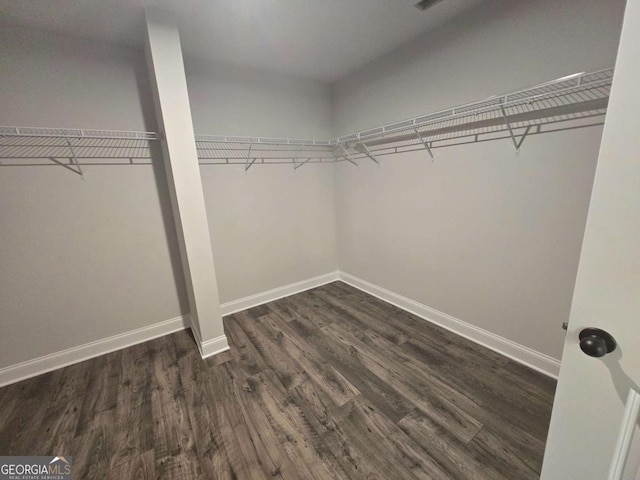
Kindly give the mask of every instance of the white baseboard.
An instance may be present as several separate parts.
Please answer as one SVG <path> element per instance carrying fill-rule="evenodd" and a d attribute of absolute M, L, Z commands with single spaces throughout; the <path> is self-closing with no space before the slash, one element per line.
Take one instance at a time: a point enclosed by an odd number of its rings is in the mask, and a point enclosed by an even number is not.
<path fill-rule="evenodd" d="M 229 346 L 227 338 L 224 334 L 220 336 L 205 342 L 198 342 L 198 344 L 202 358 L 206 358 L 223 352 L 229 350 Z"/>
<path fill-rule="evenodd" d="M 229 349 L 228 341 L 226 335 L 222 335 L 212 339 L 206 341 L 202 341 L 199 334 L 196 329 L 192 329 L 192 333 L 194 337 L 202 358 L 206 358 L 223 352 Z"/>
<path fill-rule="evenodd" d="M 73 364 L 163 336 L 188 328 L 188 317 L 180 316 L 172 319 L 106 338 L 16 364 L 0 369 L 0 387 L 23 380 Z"/>
<path fill-rule="evenodd" d="M 224 316 L 254 307 L 288 296 L 326 284 L 338 280 L 338 272 L 337 271 L 322 275 L 305 280 L 280 287 L 233 301 L 221 304 L 222 315 Z"/>
<path fill-rule="evenodd" d="M 352 275 L 339 271 L 338 276 L 340 280 L 356 288 L 387 302 L 472 341 L 499 353 L 546 375 L 557 379 L 561 361 L 478 327 L 400 295 L 368 282 Z"/>
<path fill-rule="evenodd" d="M 560 364 L 558 360 L 429 307 L 344 272 L 336 271 L 226 303 L 221 305 L 222 315 L 227 315 L 263 304 L 338 280 L 344 281 L 352 286 L 499 353 L 553 378 L 557 378 Z M 0 369 L 0 387 L 137 344 L 176 332 L 190 327 L 188 316 L 181 316 L 169 320 L 30 360 Z M 193 328 L 197 345 L 203 358 L 229 350 L 228 340 L 224 335 L 202 342 Z"/>
<path fill-rule="evenodd" d="M 338 280 L 338 271 L 322 275 L 287 285 L 253 295 L 229 302 L 224 303 L 220 305 L 222 315 L 225 316 L 273 301 L 282 298 L 307 290 Z M 194 336 L 202 357 L 205 358 L 221 353 L 229 349 L 228 341 L 225 335 L 220 336 L 204 342 L 199 339 L 197 332 L 193 330 Z"/>
<path fill-rule="evenodd" d="M 47 355 L 6 367 L 0 369 L 0 387 L 55 370 L 76 363 L 179 331 L 190 327 L 188 314 L 145 327 Z M 222 314 L 227 315 L 256 306 L 338 280 L 338 272 L 336 271 L 233 301 L 221 305 Z M 198 337 L 196 330 L 192 329 L 198 347 L 203 358 L 209 357 L 230 349 L 225 335 L 203 342 Z"/>

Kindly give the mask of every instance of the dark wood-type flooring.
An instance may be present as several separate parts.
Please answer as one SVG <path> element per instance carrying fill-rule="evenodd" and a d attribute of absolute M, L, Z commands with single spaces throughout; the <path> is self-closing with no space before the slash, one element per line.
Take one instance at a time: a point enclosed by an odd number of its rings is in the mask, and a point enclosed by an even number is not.
<path fill-rule="evenodd" d="M 75 479 L 106 478 L 122 480 L 135 478 L 202 479 L 484 479 L 528 480 L 539 476 L 555 386 L 555 381 L 338 281 L 334 283 L 226 317 L 225 327 L 232 350 L 203 361 L 187 330 L 90 360 L 0 389 L 0 455 L 72 455 Z"/>

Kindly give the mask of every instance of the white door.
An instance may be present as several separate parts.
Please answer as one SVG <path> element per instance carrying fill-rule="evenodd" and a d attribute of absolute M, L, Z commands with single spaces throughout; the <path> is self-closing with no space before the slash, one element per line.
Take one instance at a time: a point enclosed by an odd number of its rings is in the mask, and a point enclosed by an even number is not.
<path fill-rule="evenodd" d="M 640 392 L 640 0 L 628 0 L 626 10 L 608 111 L 605 124 L 574 294 L 542 472 L 541 480 L 606 480 L 610 478 L 611 463 L 616 453 L 628 396 L 631 389 Z M 580 348 L 579 333 L 588 326 L 608 331 L 617 341 L 617 349 L 601 358 L 589 357 Z M 627 432 L 635 434 L 625 472 L 619 478 L 636 480 L 638 461 L 638 420 L 628 415 Z M 597 341 L 584 348 L 597 349 Z"/>

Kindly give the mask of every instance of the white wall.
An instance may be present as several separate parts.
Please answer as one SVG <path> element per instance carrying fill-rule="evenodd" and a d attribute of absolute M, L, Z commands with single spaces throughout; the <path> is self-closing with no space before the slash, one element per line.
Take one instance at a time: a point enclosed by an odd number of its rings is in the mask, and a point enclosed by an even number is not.
<path fill-rule="evenodd" d="M 519 157 L 514 156 L 512 144 L 508 140 L 437 150 L 434 164 L 424 152 L 384 157 L 380 168 L 364 160 L 358 169 L 344 162 L 337 169 L 337 208 L 339 269 L 550 356 L 560 358 L 563 338 L 560 322 L 567 321 L 601 132 L 601 128 L 593 128 L 528 138 Z M 488 1 L 442 28 L 352 74 L 334 87 L 334 132 L 344 134 L 509 91 L 576 72 L 613 66 L 624 6 L 623 1 L 518 1 Z"/>
<path fill-rule="evenodd" d="M 142 50 L 129 49 L 106 43 L 67 37 L 24 28 L 1 26 L 0 31 L 0 62 L 2 73 L 0 80 L 0 97 L 2 101 L 0 124 L 5 125 L 70 128 L 139 130 L 156 129 L 152 101 L 148 91 L 148 82 L 144 57 Z"/>
<path fill-rule="evenodd" d="M 293 173 L 291 165 L 256 166 L 246 173 L 243 166 L 208 166 L 201 169 L 218 278 L 221 301 L 226 302 L 335 271 L 337 267 L 334 206 L 334 172 L 332 166 L 308 164 Z"/>
<path fill-rule="evenodd" d="M 185 66 L 195 133 L 200 134 L 302 138 L 328 140 L 332 133 L 331 87 L 327 84 L 303 78 L 234 66 L 229 64 L 205 62 L 196 58 L 185 57 Z"/>
<path fill-rule="evenodd" d="M 371 162 L 363 162 L 358 169 L 342 162 L 338 168 L 338 226 L 341 270 L 516 342 L 557 358 L 563 339 L 561 323 L 567 320 L 598 147 L 600 128 L 593 128 L 590 135 L 575 131 L 528 138 L 520 156 L 515 158 L 510 142 L 494 142 L 437 150 L 433 164 L 424 152 L 407 153 L 400 157 L 385 159 L 379 168 Z M 563 156 L 571 148 L 573 155 Z"/>
<path fill-rule="evenodd" d="M 84 166 L 85 180 L 61 167 L 0 167 L 0 358 L 0 367 L 6 366 L 174 318 L 187 309 L 163 171 L 155 166 Z M 4 27 L 0 32 L 0 125 L 154 130 L 151 101 L 146 92 L 147 81 L 143 52 L 110 45 L 39 33 L 31 30 Z"/>
<path fill-rule="evenodd" d="M 334 197 L 334 170 L 331 165 L 308 164 L 294 171 L 291 165 L 254 165 L 246 173 L 243 166 L 201 166 L 201 170 L 221 300 L 227 302 L 335 271 L 337 266 Z M 186 59 L 186 71 L 195 132 L 203 134 L 329 139 L 331 131 L 331 106 L 329 86 L 318 82 L 221 64 L 203 65 L 195 59 Z"/>
<path fill-rule="evenodd" d="M 84 166 L 85 180 L 60 167 L 3 167 L 0 171 L 0 224 L 2 228 L 0 284 L 0 368 L 170 319 L 188 310 L 164 172 L 158 156 L 153 166 Z M 203 167 L 202 172 L 221 300 L 225 302 L 337 270 L 333 198 L 334 178 L 332 167 L 307 165 L 294 173 L 290 166 L 255 167 L 246 174 L 242 167 Z M 0 125 L 138 130 L 156 130 L 143 51 L 14 27 L 4 27 L 0 33 L 0 58 L 3 73 L 0 79 Z M 186 63 L 195 129 L 200 133 L 329 138 L 330 134 L 331 107 L 329 86 L 316 82 L 220 65 L 205 67 L 197 60 Z"/>
<path fill-rule="evenodd" d="M 508 142 L 439 150 L 434 165 L 418 153 L 386 158 L 380 168 L 365 163 L 360 167 L 307 165 L 294 172 L 290 166 L 255 166 L 245 173 L 242 167 L 202 166 L 202 175 L 221 298 L 225 302 L 340 269 L 550 355 L 559 356 L 562 337 L 558 324 L 567 318 L 600 131 L 593 129 L 527 139 L 521 157 L 514 157 Z M 187 309 L 162 168 L 149 166 L 123 167 L 88 166 L 85 181 L 61 168 L 1 168 L 0 317 L 1 367 L 175 317 Z M 216 64 L 204 68 L 197 60 L 186 59 L 187 79 L 196 133 L 326 138 L 491 95 L 578 71 L 612 65 L 622 12 L 622 1 L 492 1 L 339 82 L 334 88 L 313 81 Z M 142 51 L 9 27 L 0 31 L 0 124 L 12 125 L 154 130 L 155 124 Z"/>
<path fill-rule="evenodd" d="M 613 67 L 622 20 L 624 0 L 536 0 L 493 0 L 481 4 L 453 21 L 355 72 L 337 83 L 333 90 L 333 126 L 335 135 L 342 135 L 504 93 L 578 72 Z"/>

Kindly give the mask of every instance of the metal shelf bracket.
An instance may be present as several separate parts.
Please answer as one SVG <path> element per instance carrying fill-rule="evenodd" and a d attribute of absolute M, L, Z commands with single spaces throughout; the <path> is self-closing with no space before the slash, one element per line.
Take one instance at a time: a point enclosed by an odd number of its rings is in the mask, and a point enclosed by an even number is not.
<path fill-rule="evenodd" d="M 250 145 L 248 151 L 245 166 L 245 172 L 248 171 L 255 162 L 257 159 L 257 157 L 254 157 L 253 160 L 250 161 L 251 152 L 253 145 Z"/>
<path fill-rule="evenodd" d="M 311 157 L 299 163 L 295 163 L 294 161 L 294 171 L 301 167 L 302 166 L 306 164 L 312 160 L 312 158 Z"/>
<path fill-rule="evenodd" d="M 430 146 L 429 145 L 419 132 L 417 128 L 414 127 L 415 134 L 423 145 L 430 157 L 431 157 L 432 161 L 434 160 L 434 156 Z"/>
<path fill-rule="evenodd" d="M 75 173 L 79 174 L 84 181 L 84 177 L 82 169 L 79 163 L 74 149 L 69 139 L 70 138 L 65 138 L 67 145 L 69 149 L 74 162 L 78 170 L 76 171 L 72 169 L 69 169 Z"/>
<path fill-rule="evenodd" d="M 613 75 L 613 68 L 595 72 L 572 75 L 524 89 L 334 138 L 330 140 L 202 135 L 194 136 L 200 165 L 243 165 L 246 172 L 255 164 L 290 164 L 295 170 L 308 163 L 332 163 L 346 161 L 357 166 L 360 159 L 368 159 L 379 165 L 383 156 L 423 150 L 434 160 L 434 150 L 438 148 L 500 140 L 511 140 L 517 156 L 525 139 L 541 134 L 602 125 L 607 108 Z M 152 142 L 164 139 L 164 133 L 126 131 L 0 126 L 0 158 L 2 166 L 44 166 L 61 165 L 83 177 L 83 167 L 97 165 L 147 165 L 153 163 L 154 153 Z"/>
<path fill-rule="evenodd" d="M 301 166 L 309 161 L 310 159 L 307 160 L 299 164 L 297 163 L 300 155 L 303 151 L 305 147 L 301 147 L 295 154 L 293 158 L 293 169 L 294 171 Z"/>
<path fill-rule="evenodd" d="M 356 151 L 365 155 L 378 165 L 379 165 L 379 161 L 374 157 L 367 147 L 365 143 L 361 142 L 362 143 L 358 143 L 353 147 Z"/>
<path fill-rule="evenodd" d="M 351 159 L 350 155 L 345 147 L 341 144 L 339 144 L 338 147 L 342 152 L 342 155 L 339 155 L 344 158 L 351 163 L 356 166 L 358 166 L 358 165 L 355 161 Z"/>

